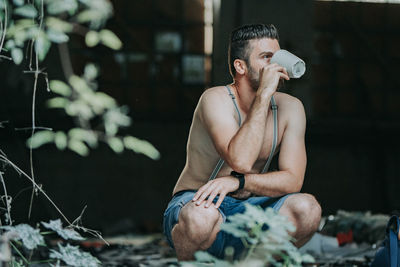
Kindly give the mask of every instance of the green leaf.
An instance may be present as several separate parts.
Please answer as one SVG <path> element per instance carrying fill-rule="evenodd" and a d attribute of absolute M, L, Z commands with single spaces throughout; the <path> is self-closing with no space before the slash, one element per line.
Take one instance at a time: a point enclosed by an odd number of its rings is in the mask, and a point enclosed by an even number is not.
<path fill-rule="evenodd" d="M 50 88 L 53 92 L 67 97 L 71 95 L 72 91 L 70 87 L 65 83 L 63 81 L 57 80 L 51 80 L 50 83 Z"/>
<path fill-rule="evenodd" d="M 66 113 L 71 116 L 78 116 L 85 120 L 88 120 L 94 117 L 95 115 L 92 110 L 90 106 L 86 103 L 80 99 L 77 100 L 72 102 L 70 102 L 66 107 Z"/>
<path fill-rule="evenodd" d="M 35 7 L 31 4 L 27 4 L 27 5 L 22 6 L 15 9 L 14 10 L 14 14 L 29 18 L 36 18 L 36 17 L 38 13 Z"/>
<path fill-rule="evenodd" d="M 23 47 L 24 43 L 29 37 L 27 33 L 27 31 L 19 30 L 20 31 L 16 31 L 14 35 L 14 40 L 17 45 L 17 46 L 22 47 Z"/>
<path fill-rule="evenodd" d="M 86 35 L 85 38 L 85 42 L 88 47 L 93 47 L 97 45 L 99 43 L 100 39 L 99 34 L 97 32 L 93 31 L 89 31 Z"/>
<path fill-rule="evenodd" d="M 116 107 L 117 103 L 115 99 L 103 92 L 96 92 L 96 99 L 100 102 L 101 102 L 103 107 L 109 108 L 113 108 Z M 130 124 L 130 121 L 129 122 Z"/>
<path fill-rule="evenodd" d="M 93 20 L 97 20 L 99 15 L 98 11 L 96 10 L 92 10 L 88 9 L 83 11 L 78 14 L 77 19 L 78 22 L 83 23 L 89 22 Z"/>
<path fill-rule="evenodd" d="M 89 154 L 89 150 L 85 144 L 81 141 L 73 139 L 71 139 L 68 144 L 68 148 L 73 151 L 80 155 L 81 156 L 86 156 Z"/>
<path fill-rule="evenodd" d="M 80 77 L 76 75 L 72 75 L 69 79 L 69 82 L 76 91 L 80 93 L 84 93 L 86 91 L 91 91 L 91 90 L 86 81 Z"/>
<path fill-rule="evenodd" d="M 13 60 L 15 64 L 19 65 L 22 62 L 23 58 L 23 53 L 22 49 L 18 48 L 13 48 L 11 51 L 11 55 Z"/>
<path fill-rule="evenodd" d="M 51 2 L 50 0 L 47 6 L 47 10 L 49 14 L 56 15 L 60 14 L 64 12 L 68 12 L 70 15 L 75 13 L 78 7 L 78 4 L 76 0 L 66 0 L 58 1 L 52 0 Z"/>
<path fill-rule="evenodd" d="M 302 258 L 301 261 L 304 262 L 308 263 L 315 262 L 314 256 L 313 258 L 312 256 L 308 254 L 304 254 L 303 256 L 302 254 Z"/>
<path fill-rule="evenodd" d="M 68 22 L 62 20 L 55 17 L 48 17 L 45 22 L 47 27 L 52 29 L 56 31 L 63 32 L 67 33 L 72 31 L 73 29 L 73 25 Z"/>
<path fill-rule="evenodd" d="M 67 137 L 65 133 L 60 131 L 56 132 L 54 140 L 56 147 L 60 150 L 64 150 L 67 146 Z"/>
<path fill-rule="evenodd" d="M 5 48 L 8 50 L 10 50 L 16 46 L 16 45 L 13 39 L 8 40 L 5 44 Z"/>
<path fill-rule="evenodd" d="M 19 19 L 15 21 L 16 25 L 18 30 L 23 30 L 23 28 L 26 28 L 31 27 L 35 25 L 35 21 L 34 21 L 31 19 Z"/>
<path fill-rule="evenodd" d="M 105 120 L 104 124 L 106 135 L 110 135 L 111 136 L 117 134 L 118 130 L 118 126 L 115 123 Z"/>
<path fill-rule="evenodd" d="M 226 224 L 222 224 L 221 226 L 221 230 L 229 233 L 236 237 L 240 238 L 244 237 L 248 237 L 248 231 L 243 230 L 236 226 L 237 225 Z"/>
<path fill-rule="evenodd" d="M 123 143 L 124 141 L 125 148 L 132 150 L 137 153 L 141 153 L 153 159 L 154 160 L 158 160 L 161 156 L 158 150 L 151 144 L 148 141 L 142 140 L 132 136 L 127 136 L 123 138 Z"/>
<path fill-rule="evenodd" d="M 27 146 L 33 148 L 31 149 L 35 149 L 47 143 L 53 142 L 54 138 L 54 134 L 52 131 L 44 130 L 45 131 L 41 131 L 37 132 L 31 137 L 27 140 Z"/>
<path fill-rule="evenodd" d="M 119 153 L 123 152 L 124 148 L 124 145 L 120 138 L 114 137 L 107 139 L 107 142 L 112 150 L 117 153 Z"/>
<path fill-rule="evenodd" d="M 121 49 L 122 45 L 122 43 L 118 37 L 111 31 L 106 29 L 102 29 L 99 34 L 101 42 L 106 46 L 112 49 L 117 50 Z"/>
<path fill-rule="evenodd" d="M 64 239 L 66 240 L 70 239 L 71 240 L 84 240 L 84 239 L 79 233 L 75 231 L 70 229 L 66 229 L 62 227 L 62 223 L 60 219 L 56 219 L 58 220 L 50 220 L 49 223 L 41 222 L 44 227 L 46 228 L 54 231 Z"/>
<path fill-rule="evenodd" d="M 110 1 L 105 1 L 103 0 L 99 1 L 87 0 L 80 0 L 81 3 L 87 7 L 83 11 L 78 14 L 77 18 L 78 22 L 83 23 L 89 23 L 89 27 L 92 29 L 98 29 L 103 27 L 107 19 L 112 16 L 112 5 Z"/>
<path fill-rule="evenodd" d="M 65 108 L 68 104 L 70 101 L 68 99 L 61 97 L 55 97 L 57 98 L 53 98 L 47 101 L 47 106 L 50 108 Z"/>
<path fill-rule="evenodd" d="M 108 107 L 109 110 L 103 115 L 105 121 L 112 123 L 114 123 L 120 126 L 129 126 L 131 122 L 131 118 L 130 117 L 126 115 L 127 111 L 127 107 L 125 106 L 121 106 L 123 107 L 114 108 Z"/>
<path fill-rule="evenodd" d="M 107 111 L 104 115 L 105 109 L 110 109 L 116 106 L 116 100 L 104 93 L 100 92 L 96 92 L 93 96 L 92 94 L 89 99 L 87 99 L 91 106 L 94 112 L 98 115 L 103 115 L 105 121 L 110 121 L 108 122 L 114 123 L 115 121 L 111 119 L 111 113 L 117 113 L 117 116 L 119 116 L 119 112 L 111 110 Z M 128 118 L 129 120 L 129 124 L 130 122 L 130 118 Z"/>
<path fill-rule="evenodd" d="M 13 3 L 17 6 L 22 6 L 24 4 L 24 0 L 13 0 Z"/>
<path fill-rule="evenodd" d="M 27 248 L 31 250 L 36 248 L 39 245 L 44 245 L 44 239 L 42 235 L 40 233 L 39 229 L 35 229 L 30 226 L 31 225 L 23 224 L 18 224 L 20 225 L 12 226 L 2 226 L 1 228 L 11 232 L 15 234 L 13 234 L 9 235 L 15 240 L 22 240 L 23 245 Z"/>
<path fill-rule="evenodd" d="M 89 146 L 93 148 L 97 146 L 98 140 L 97 141 L 98 138 L 96 134 L 93 131 L 79 128 L 73 128 L 68 132 L 68 136 L 72 139 L 83 141 L 85 141 Z"/>
<path fill-rule="evenodd" d="M 34 25 L 30 26 L 24 33 L 25 33 L 25 39 L 33 39 L 37 37 L 39 35 L 40 31 L 39 27 L 38 27 Z M 23 44 L 20 45 L 23 46 Z"/>
<path fill-rule="evenodd" d="M 51 46 L 51 43 L 48 39 L 45 33 L 41 31 L 38 36 L 35 42 L 35 51 L 38 56 L 39 60 L 42 61 L 44 60 Z"/>
<path fill-rule="evenodd" d="M 55 43 L 63 43 L 68 41 L 69 39 L 68 35 L 67 35 L 64 33 L 59 31 L 53 30 L 49 28 L 47 31 L 47 35 L 49 40 Z"/>
<path fill-rule="evenodd" d="M 86 79 L 90 81 L 96 79 L 98 75 L 98 69 L 94 64 L 90 63 L 86 65 L 84 71 L 84 75 L 85 79 Z"/>
<path fill-rule="evenodd" d="M 50 253 L 49 257 L 53 259 L 59 259 L 65 262 L 68 266 L 85 267 L 97 267 L 101 265 L 101 263 L 97 258 L 93 257 L 90 253 L 86 252 L 80 250 L 78 246 L 71 246 L 69 243 L 64 246 L 59 243 L 58 244 L 58 251 L 51 249 L 50 248 Z"/>

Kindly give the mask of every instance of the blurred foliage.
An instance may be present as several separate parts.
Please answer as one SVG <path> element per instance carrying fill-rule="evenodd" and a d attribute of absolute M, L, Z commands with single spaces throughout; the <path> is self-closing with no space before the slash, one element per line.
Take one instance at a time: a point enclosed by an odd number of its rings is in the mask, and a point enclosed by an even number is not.
<path fill-rule="evenodd" d="M 37 148 L 47 143 L 54 143 L 58 149 L 63 150 L 67 148 L 83 156 L 89 155 L 89 148 L 96 148 L 100 140 L 107 143 L 114 152 L 120 153 L 127 149 L 135 152 L 144 154 L 153 159 L 158 159 L 160 156 L 159 152 L 148 142 L 132 136 L 117 136 L 120 128 L 129 126 L 132 120 L 127 116 L 128 108 L 124 106 L 120 107 L 113 98 L 106 94 L 96 90 L 97 84 L 95 80 L 97 76 L 97 68 L 92 64 L 88 64 L 85 68 L 83 76 L 79 77 L 74 75 L 70 77 L 68 84 L 58 80 L 54 80 L 50 81 L 50 90 L 59 96 L 50 99 L 47 103 L 49 108 L 56 108 L 63 109 L 70 116 L 76 119 L 84 128 L 75 128 L 71 129 L 67 132 L 45 130 L 37 132 L 28 140 L 28 147 Z M 100 124 L 92 127 L 93 122 Z"/>
<path fill-rule="evenodd" d="M 185 262 L 181 265 L 185 267 L 196 266 L 210 266 L 210 262 L 214 266 L 223 267 L 244 266 L 263 267 L 261 266 L 292 267 L 301 267 L 303 263 L 309 263 L 314 262 L 313 257 L 307 254 L 302 255 L 292 242 L 294 240 L 288 233 L 296 230 L 287 217 L 280 215 L 270 207 L 265 210 L 258 206 L 247 204 L 245 212 L 232 215 L 228 217 L 226 222 L 221 225 L 221 230 L 231 234 L 236 237 L 241 239 L 245 247 L 244 252 L 240 255 L 238 260 L 233 261 L 235 250 L 231 247 L 227 247 L 225 251 L 225 260 L 219 259 L 203 251 L 195 252 L 196 262 Z"/>
<path fill-rule="evenodd" d="M 84 35 L 88 46 L 92 47 L 100 43 L 111 48 L 116 50 L 122 48 L 122 43 L 114 33 L 106 29 L 101 29 L 112 15 L 113 11 L 111 3 L 106 0 L 37 0 L 33 1 L 25 0 L 0 0 L 1 35 L 5 34 L 6 40 L 4 47 L 9 52 L 15 64 L 19 65 L 22 61 L 24 48 L 29 41 L 32 46 L 40 62 L 44 60 L 52 44 L 64 43 L 69 41 L 69 34 L 75 33 L 76 34 Z"/>
<path fill-rule="evenodd" d="M 106 22 L 112 15 L 113 11 L 111 3 L 107 0 L 0 0 L 0 16 L 1 20 L 0 31 L 1 40 L 0 49 L 4 41 L 4 51 L 10 55 L 15 64 L 20 65 L 24 59 L 24 51 L 28 51 L 25 57 L 30 59 L 29 67 L 32 72 L 32 60 L 35 56 L 40 63 L 45 59 L 52 45 L 68 42 L 70 34 L 77 34 L 83 37 L 87 46 L 92 47 L 101 44 L 114 50 L 122 48 L 122 42 L 112 31 L 103 28 Z M 127 116 L 128 108 L 124 106 L 119 106 L 113 97 L 97 90 L 96 79 L 99 71 L 94 64 L 87 64 L 82 76 L 72 75 L 65 78 L 66 82 L 59 80 L 50 80 L 49 88 L 56 96 L 47 102 L 49 108 L 56 108 L 63 109 L 67 115 L 73 118 L 77 126 L 67 132 L 46 130 L 35 132 L 27 142 L 28 146 L 32 148 L 37 148 L 45 144 L 54 143 L 59 150 L 69 149 L 82 156 L 87 156 L 91 148 L 96 148 L 99 142 L 105 142 L 114 152 L 119 153 L 128 150 L 143 154 L 153 159 L 158 159 L 161 155 L 149 142 L 130 136 L 118 136 L 120 127 L 127 127 L 131 125 L 131 119 Z M 37 65 L 35 72 L 39 72 Z M 60 55 L 62 60 L 65 55 Z"/>
<path fill-rule="evenodd" d="M 0 251 L 0 255 L 8 255 L 9 257 L 10 266 L 39 266 L 38 263 L 46 262 L 56 264 L 48 266 L 60 266 L 60 261 L 65 262 L 68 266 L 85 267 L 95 267 L 100 266 L 100 261 L 89 253 L 83 251 L 77 246 L 73 246 L 69 244 L 63 245 L 59 241 L 57 250 L 48 248 L 45 237 L 45 235 L 54 233 L 52 232 L 41 232 L 38 228 L 36 229 L 26 224 L 20 224 L 16 226 L 4 226 L 0 227 L 0 234 L 4 237 L 2 241 L 6 241 L 6 244 L 2 244 Z M 74 240 L 79 241 L 84 239 L 79 233 L 72 229 L 63 228 L 60 220 L 55 220 L 48 223 L 42 222 L 42 225 L 46 228 L 52 231 L 64 240 Z M 42 258 L 44 253 L 43 249 L 39 250 L 39 246 L 46 249 L 48 260 L 41 260 L 37 262 L 30 259 L 38 256 L 34 254 L 40 254 Z M 11 245 L 17 255 L 12 255 L 6 251 L 7 250 L 7 245 Z"/>

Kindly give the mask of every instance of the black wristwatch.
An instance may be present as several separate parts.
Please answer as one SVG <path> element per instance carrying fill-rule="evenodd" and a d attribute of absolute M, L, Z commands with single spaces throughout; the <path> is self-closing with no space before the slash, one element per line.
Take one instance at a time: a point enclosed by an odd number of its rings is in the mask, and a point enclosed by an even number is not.
<path fill-rule="evenodd" d="M 231 172 L 231 176 L 232 176 L 238 179 L 239 181 L 239 188 L 236 190 L 240 190 L 244 188 L 245 182 L 245 176 L 244 174 L 233 171 Z"/>

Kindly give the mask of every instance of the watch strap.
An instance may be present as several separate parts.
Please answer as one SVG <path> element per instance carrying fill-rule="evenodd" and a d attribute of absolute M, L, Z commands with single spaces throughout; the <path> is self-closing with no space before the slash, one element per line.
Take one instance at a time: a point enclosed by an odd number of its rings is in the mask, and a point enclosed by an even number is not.
<path fill-rule="evenodd" d="M 245 176 L 244 174 L 233 171 L 231 172 L 231 176 L 232 176 L 238 179 L 239 181 L 239 186 L 238 190 L 240 190 L 244 188 L 245 182 Z"/>

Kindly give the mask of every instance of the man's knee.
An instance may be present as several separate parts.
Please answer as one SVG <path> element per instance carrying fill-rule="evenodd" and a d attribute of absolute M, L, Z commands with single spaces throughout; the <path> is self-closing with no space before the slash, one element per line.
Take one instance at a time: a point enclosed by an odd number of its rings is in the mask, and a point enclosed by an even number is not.
<path fill-rule="evenodd" d="M 202 205 L 198 206 L 191 202 L 190 202 L 184 206 L 180 212 L 178 224 L 182 226 L 188 238 L 192 240 L 202 242 L 208 239 L 219 219 L 220 215 L 219 211 L 213 206 L 206 208 Z"/>
<path fill-rule="evenodd" d="M 290 203 L 288 203 L 290 207 L 290 211 L 292 212 L 294 217 L 298 219 L 303 219 L 307 220 L 307 223 L 313 226 L 318 227 L 321 218 L 321 214 L 322 210 L 320 205 L 313 195 L 303 193 L 301 194 L 293 195 L 291 200 L 290 198 Z"/>

